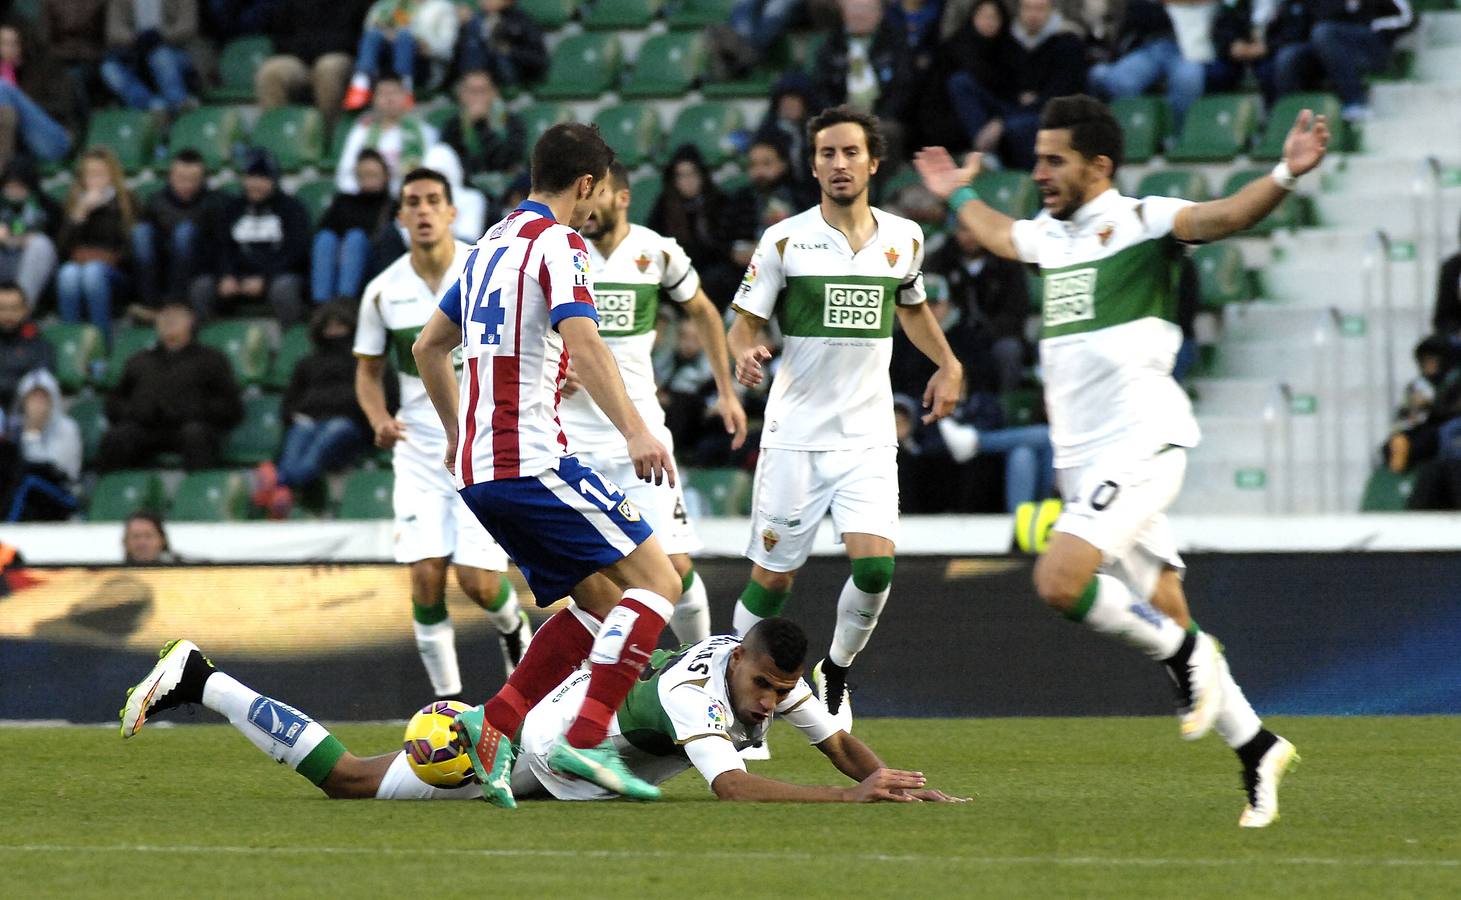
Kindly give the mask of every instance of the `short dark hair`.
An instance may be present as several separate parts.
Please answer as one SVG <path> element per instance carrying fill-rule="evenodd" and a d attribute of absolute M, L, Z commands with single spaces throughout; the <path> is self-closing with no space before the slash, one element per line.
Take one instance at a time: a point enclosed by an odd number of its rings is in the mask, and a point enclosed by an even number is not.
<path fill-rule="evenodd" d="M 626 165 L 616 158 L 609 166 L 608 178 L 614 191 L 631 189 L 630 173 Z"/>
<path fill-rule="evenodd" d="M 206 169 L 207 165 L 204 156 L 195 147 L 187 146 L 176 151 L 172 156 L 171 162 L 181 163 L 201 166 Z"/>
<path fill-rule="evenodd" d="M 531 190 L 536 193 L 556 194 L 565 191 L 585 174 L 600 179 L 605 177 L 615 159 L 614 151 L 608 146 L 596 126 L 573 122 L 553 125 L 540 137 L 533 149 L 531 161 Z"/>
<path fill-rule="evenodd" d="M 752 627 L 743 640 L 743 644 L 749 651 L 768 655 L 777 668 L 784 672 L 795 672 L 804 667 L 809 640 L 800 625 L 789 618 L 774 616 L 762 620 Z"/>
<path fill-rule="evenodd" d="M 452 186 L 446 176 L 437 170 L 425 167 L 418 167 L 408 172 L 403 178 L 401 187 L 403 196 L 406 186 L 417 181 L 428 180 L 438 183 L 442 187 L 447 204 L 453 204 Z"/>
<path fill-rule="evenodd" d="M 124 534 L 127 526 L 134 521 L 146 521 L 153 525 L 162 540 L 162 549 L 164 553 L 171 553 L 170 543 L 161 513 L 149 508 L 139 508 L 130 513 L 124 521 Z M 126 561 L 131 562 L 130 556 Z"/>
<path fill-rule="evenodd" d="M 807 122 L 806 128 L 807 146 L 815 152 L 816 144 L 816 135 L 821 131 L 839 124 L 850 123 L 860 125 L 864 131 L 868 153 L 873 159 L 882 159 L 887 151 L 886 142 L 877 117 L 845 105 L 840 105 L 827 108 Z"/>
<path fill-rule="evenodd" d="M 1068 129 L 1071 133 L 1070 146 L 1088 160 L 1103 155 L 1112 160 L 1113 173 L 1124 163 L 1124 138 L 1121 126 L 1104 102 L 1087 95 L 1073 95 L 1050 99 L 1043 108 L 1039 125 L 1040 130 Z"/>

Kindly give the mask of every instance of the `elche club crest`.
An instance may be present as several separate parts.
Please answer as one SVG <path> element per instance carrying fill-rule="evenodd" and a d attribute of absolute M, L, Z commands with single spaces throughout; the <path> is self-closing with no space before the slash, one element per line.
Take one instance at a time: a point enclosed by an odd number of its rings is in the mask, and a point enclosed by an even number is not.
<path fill-rule="evenodd" d="M 635 260 L 635 264 L 641 274 L 646 273 L 652 261 L 650 257 L 646 253 L 642 251 L 638 258 Z"/>
<path fill-rule="evenodd" d="M 1115 227 L 1115 223 L 1107 221 L 1101 224 L 1096 233 L 1099 241 L 1103 247 L 1107 246 L 1114 233 Z"/>
<path fill-rule="evenodd" d="M 884 254 L 890 268 L 895 267 L 900 257 L 900 255 L 896 249 L 891 246 L 885 249 Z"/>

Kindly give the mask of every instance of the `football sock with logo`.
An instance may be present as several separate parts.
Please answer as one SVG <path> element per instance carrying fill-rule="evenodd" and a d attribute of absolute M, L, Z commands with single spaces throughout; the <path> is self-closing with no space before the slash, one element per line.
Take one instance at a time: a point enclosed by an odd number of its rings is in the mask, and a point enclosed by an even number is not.
<path fill-rule="evenodd" d="M 301 712 L 277 700 L 261 695 L 223 672 L 213 672 L 204 686 L 202 701 L 205 707 L 222 715 L 254 745 L 277 762 L 288 765 L 317 786 L 323 782 L 345 751 L 345 747 L 323 727 Z"/>
<path fill-rule="evenodd" d="M 424 605 L 413 600 L 413 628 L 418 651 L 431 683 L 435 697 L 451 697 L 462 694 L 462 687 L 455 643 L 454 629 L 444 599 L 433 605 Z"/>
<path fill-rule="evenodd" d="M 516 734 L 529 710 L 569 675 L 590 653 L 594 637 L 588 626 L 578 617 L 588 615 L 570 608 L 560 610 L 538 629 L 521 661 L 502 689 L 485 704 L 485 718 L 499 731 L 508 736 Z"/>
<path fill-rule="evenodd" d="M 1261 720 L 1232 676 L 1225 660 L 1219 668 L 1222 681 L 1222 703 L 1213 727 L 1229 747 L 1236 750 L 1248 744 L 1263 731 Z"/>
<path fill-rule="evenodd" d="M 756 624 L 765 618 L 780 615 L 790 595 L 790 591 L 778 592 L 772 591 L 751 580 L 747 585 L 737 602 L 733 615 L 733 626 L 735 634 L 743 636 Z"/>
<path fill-rule="evenodd" d="M 859 652 L 866 646 L 889 596 L 894 564 L 894 557 L 866 557 L 852 560 L 852 574 L 845 584 L 839 597 L 837 619 L 832 642 L 828 657 L 833 664 L 845 668 L 850 666 Z"/>
<path fill-rule="evenodd" d="M 710 637 L 710 615 L 707 592 L 703 580 L 699 577 L 698 572 L 693 569 L 682 578 L 682 594 L 675 607 L 669 623 L 677 641 L 684 643 L 696 643 Z"/>
<path fill-rule="evenodd" d="M 590 652 L 591 674 L 586 696 L 577 717 L 564 736 L 571 746 L 583 749 L 595 747 L 605 739 L 610 721 L 633 685 L 657 645 L 661 633 L 673 613 L 673 605 L 664 597 L 645 589 L 630 589 L 625 591 L 622 601 L 605 618 Z"/>
<path fill-rule="evenodd" d="M 486 609 L 489 620 L 499 633 L 510 634 L 520 626 L 520 607 L 514 587 L 504 574 L 499 577 L 499 588 L 496 596 Z"/>
<path fill-rule="evenodd" d="M 1178 653 L 1186 633 L 1175 621 L 1158 611 L 1144 600 L 1138 600 L 1122 581 L 1111 575 L 1099 574 L 1092 579 L 1075 605 L 1065 613 L 1067 618 L 1084 624 L 1094 631 L 1111 636 L 1141 650 L 1154 660 L 1163 661 Z"/>

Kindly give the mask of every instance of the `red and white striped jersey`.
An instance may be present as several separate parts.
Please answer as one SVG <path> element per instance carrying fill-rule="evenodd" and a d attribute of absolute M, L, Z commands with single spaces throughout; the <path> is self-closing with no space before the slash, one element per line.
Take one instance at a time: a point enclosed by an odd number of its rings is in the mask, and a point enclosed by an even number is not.
<path fill-rule="evenodd" d="M 563 319 L 581 315 L 597 322 L 587 248 L 577 231 L 556 222 L 549 207 L 528 200 L 487 232 L 470 252 L 456 288 L 448 291 L 440 303 L 441 311 L 462 328 L 463 369 L 461 374 L 456 479 L 460 488 L 481 482 L 535 475 L 554 466 L 567 452 L 568 445 L 556 411 L 570 358 L 556 327 Z"/>

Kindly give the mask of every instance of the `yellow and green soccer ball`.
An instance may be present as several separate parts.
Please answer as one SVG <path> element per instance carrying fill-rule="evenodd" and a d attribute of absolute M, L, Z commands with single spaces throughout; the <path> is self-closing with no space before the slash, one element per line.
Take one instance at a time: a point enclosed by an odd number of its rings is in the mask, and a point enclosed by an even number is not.
<path fill-rule="evenodd" d="M 1021 503 L 1017 508 L 1015 515 L 1015 537 L 1017 545 L 1022 552 L 1040 554 L 1047 548 L 1051 531 L 1062 510 L 1062 502 L 1057 499 L 1047 499 L 1042 501 Z"/>
<path fill-rule="evenodd" d="M 456 741 L 452 726 L 458 714 L 469 708 L 459 701 L 439 700 L 427 705 L 414 714 L 406 726 L 403 747 L 412 770 L 424 782 L 438 788 L 455 788 L 475 779 L 469 756 Z"/>

